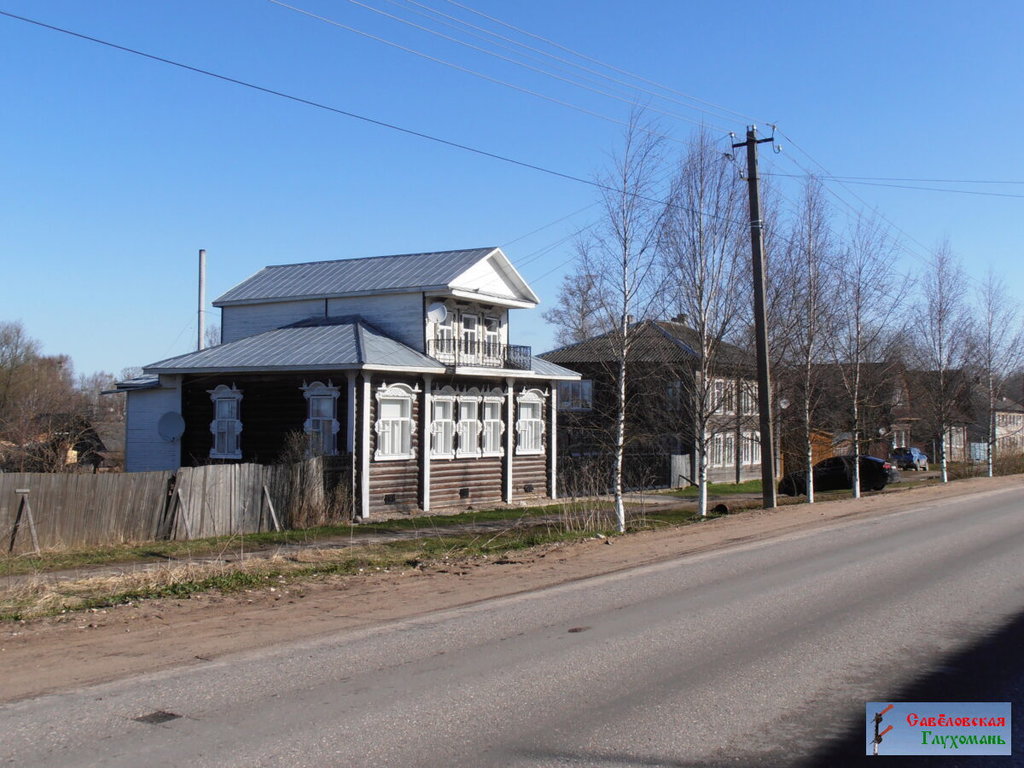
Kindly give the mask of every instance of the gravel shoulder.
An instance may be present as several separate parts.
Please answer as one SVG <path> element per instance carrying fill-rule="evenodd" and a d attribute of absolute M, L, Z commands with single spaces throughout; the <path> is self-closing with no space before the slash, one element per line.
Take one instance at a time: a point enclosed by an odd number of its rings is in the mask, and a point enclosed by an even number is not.
<path fill-rule="evenodd" d="M 595 576 L 673 558 L 750 543 L 870 517 L 892 514 L 940 499 L 963 498 L 965 514 L 970 512 L 972 495 L 1024 488 L 1024 476 L 973 479 L 863 498 L 784 506 L 772 511 L 748 511 L 690 526 L 525 550 L 502 559 L 473 558 L 391 572 L 373 572 L 302 583 L 290 583 L 231 594 L 207 593 L 187 599 L 163 599 L 0 626 L 0 701 L 11 701 L 183 665 L 201 665 L 215 658 L 296 640 L 309 639 Z"/>

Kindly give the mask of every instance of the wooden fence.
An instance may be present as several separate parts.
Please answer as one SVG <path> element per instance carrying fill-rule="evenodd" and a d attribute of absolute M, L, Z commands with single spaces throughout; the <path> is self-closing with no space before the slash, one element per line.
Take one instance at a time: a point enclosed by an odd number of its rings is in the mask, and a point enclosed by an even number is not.
<path fill-rule="evenodd" d="M 39 549 L 54 549 L 164 539 L 196 538 L 273 530 L 275 523 L 288 528 L 339 522 L 351 516 L 347 487 L 351 477 L 344 457 L 318 458 L 292 465 L 225 464 L 181 469 L 177 471 L 113 474 L 50 474 L 34 473 L 0 474 L 0 529 L 2 552 L 23 553 Z"/>

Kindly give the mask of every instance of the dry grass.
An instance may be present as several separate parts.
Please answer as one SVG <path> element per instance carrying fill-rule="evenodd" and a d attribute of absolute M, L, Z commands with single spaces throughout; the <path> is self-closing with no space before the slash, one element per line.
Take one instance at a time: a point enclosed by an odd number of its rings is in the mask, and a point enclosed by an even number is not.
<path fill-rule="evenodd" d="M 97 607 L 128 603 L 133 601 L 166 597 L 180 598 L 207 591 L 229 592 L 247 588 L 273 588 L 276 582 L 285 579 L 310 579 L 332 574 L 356 573 L 364 569 L 402 567 L 408 558 L 390 553 L 363 548 L 358 551 L 331 549 L 306 549 L 284 557 L 277 555 L 228 563 L 199 561 L 159 565 L 115 574 L 94 575 L 75 579 L 50 579 L 41 574 L 13 581 L 0 594 L 0 619 L 26 619 Z"/>

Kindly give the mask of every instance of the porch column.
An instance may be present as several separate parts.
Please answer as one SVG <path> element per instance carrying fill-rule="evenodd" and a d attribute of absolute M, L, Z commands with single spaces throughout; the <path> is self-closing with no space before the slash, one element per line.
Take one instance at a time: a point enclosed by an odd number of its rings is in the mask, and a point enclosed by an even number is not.
<path fill-rule="evenodd" d="M 355 451 L 356 428 L 356 408 L 355 404 L 356 400 L 356 371 L 346 371 L 347 381 L 347 419 L 346 423 L 347 427 L 345 439 L 345 452 L 351 454 Z"/>
<path fill-rule="evenodd" d="M 369 516 L 370 494 L 370 432 L 371 428 L 370 419 L 371 377 L 365 371 L 363 375 L 360 427 L 360 454 L 359 458 L 360 464 L 360 517 L 366 520 Z"/>
<path fill-rule="evenodd" d="M 421 436 L 420 448 L 421 454 L 421 478 L 423 486 L 421 502 L 421 507 L 424 512 L 430 511 L 430 493 L 431 487 L 430 466 L 430 442 L 432 398 L 431 388 L 433 376 L 428 374 L 423 376 L 423 411 L 420 418 Z"/>
<path fill-rule="evenodd" d="M 557 486 L 557 382 L 550 382 L 550 397 L 549 401 L 550 413 L 550 423 L 548 445 L 550 469 L 550 498 L 554 500 L 558 498 Z"/>
<path fill-rule="evenodd" d="M 503 496 L 506 503 L 511 503 L 512 499 L 513 480 L 512 476 L 515 420 L 514 393 L 514 379 L 506 377 L 506 422 L 504 461 L 505 475 L 504 492 Z"/>

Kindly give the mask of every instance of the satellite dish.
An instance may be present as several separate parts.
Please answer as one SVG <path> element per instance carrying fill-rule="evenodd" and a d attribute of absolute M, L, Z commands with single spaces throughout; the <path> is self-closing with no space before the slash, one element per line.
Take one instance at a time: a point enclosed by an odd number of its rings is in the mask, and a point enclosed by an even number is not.
<path fill-rule="evenodd" d="M 442 322 L 447 318 L 448 314 L 447 308 L 443 303 L 435 302 L 428 307 L 427 312 L 427 318 L 433 322 L 438 323 Z"/>
<path fill-rule="evenodd" d="M 167 442 L 172 442 L 181 437 L 185 429 L 185 423 L 181 415 L 176 412 L 166 412 L 160 418 L 157 425 L 157 430 L 160 437 Z"/>

